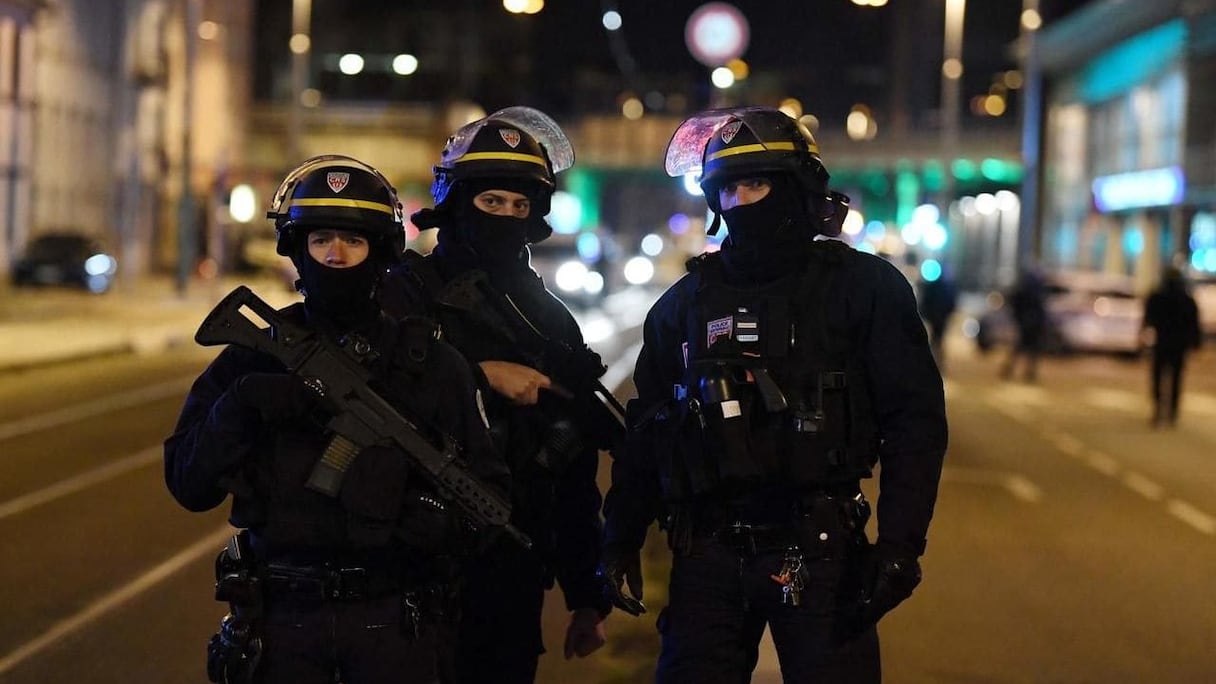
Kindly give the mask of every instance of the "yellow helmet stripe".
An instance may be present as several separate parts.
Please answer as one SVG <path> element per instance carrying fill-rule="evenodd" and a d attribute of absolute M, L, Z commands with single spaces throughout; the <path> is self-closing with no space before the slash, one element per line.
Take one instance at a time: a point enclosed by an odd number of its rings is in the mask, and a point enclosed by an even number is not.
<path fill-rule="evenodd" d="M 545 160 L 539 156 L 520 153 L 498 152 L 478 152 L 476 153 L 467 153 L 455 162 L 460 163 L 472 161 L 497 160 L 502 161 L 516 161 L 535 164 L 545 167 Z"/>
<path fill-rule="evenodd" d="M 707 161 L 713 161 L 724 157 L 742 154 L 775 150 L 782 150 L 795 151 L 795 146 L 793 142 L 772 142 L 765 144 L 759 143 L 726 148 L 710 155 Z"/>
<path fill-rule="evenodd" d="M 292 206 L 311 207 L 337 207 L 363 209 L 378 211 L 391 215 L 395 214 L 394 209 L 388 205 L 383 203 L 343 198 L 299 198 L 290 200 L 283 210 L 285 211 Z"/>

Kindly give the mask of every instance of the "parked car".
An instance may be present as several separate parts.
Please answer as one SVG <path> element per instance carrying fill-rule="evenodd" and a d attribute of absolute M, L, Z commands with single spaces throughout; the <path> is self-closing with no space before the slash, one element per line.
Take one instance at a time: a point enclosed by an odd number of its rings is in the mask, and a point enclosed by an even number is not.
<path fill-rule="evenodd" d="M 1112 274 L 1091 272 L 1067 271 L 1045 275 L 1046 307 L 1049 322 L 1044 334 L 1044 351 L 1049 353 L 1098 352 L 1138 355 L 1142 349 L 1140 331 L 1144 301 L 1136 292 L 1131 278 Z M 980 351 L 987 351 L 996 346 L 1010 346 L 1017 341 L 1017 329 L 1002 293 L 992 291 L 987 298 L 988 310 L 977 318 L 964 323 L 964 333 L 973 336 Z"/>
<path fill-rule="evenodd" d="M 1192 274 L 1189 279 L 1191 284 L 1191 292 L 1196 301 L 1199 314 L 1201 329 L 1206 337 L 1216 337 L 1216 274 L 1206 273 L 1204 274 Z"/>
<path fill-rule="evenodd" d="M 30 241 L 23 256 L 15 262 L 12 275 L 14 284 L 18 286 L 43 286 L 58 285 L 79 286 L 95 293 L 107 292 L 112 285 L 117 269 L 117 260 L 105 250 L 98 240 L 80 233 L 61 232 L 40 235 Z"/>

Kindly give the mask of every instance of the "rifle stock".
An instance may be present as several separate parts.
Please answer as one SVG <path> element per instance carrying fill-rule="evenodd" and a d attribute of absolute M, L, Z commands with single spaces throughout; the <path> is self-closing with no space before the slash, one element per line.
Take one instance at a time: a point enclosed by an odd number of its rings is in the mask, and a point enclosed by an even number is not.
<path fill-rule="evenodd" d="M 499 528 L 528 549 L 532 541 L 509 522 L 511 505 L 474 477 L 459 456 L 458 447 L 450 436 L 444 435 L 444 449 L 436 448 L 416 427 L 370 387 L 371 373 L 357 358 L 368 355 L 370 346 L 356 344 L 342 346 L 288 319 L 243 285 L 227 295 L 205 318 L 194 338 L 201 345 L 235 344 L 274 357 L 316 391 L 334 414 L 327 427 L 335 433 L 335 439 L 314 469 L 309 487 L 333 497 L 341 488 L 342 476 L 362 448 L 375 444 L 393 443 L 408 460 L 414 471 L 424 477 L 478 529 Z M 247 308 L 268 324 L 263 329 L 245 314 Z"/>

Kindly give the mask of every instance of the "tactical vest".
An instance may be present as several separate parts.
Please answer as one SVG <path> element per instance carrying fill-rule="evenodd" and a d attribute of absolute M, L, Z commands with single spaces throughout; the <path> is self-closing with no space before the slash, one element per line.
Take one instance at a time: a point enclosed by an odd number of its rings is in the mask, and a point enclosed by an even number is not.
<path fill-rule="evenodd" d="M 551 517 L 560 481 L 574 459 L 586 450 L 589 440 L 567 415 L 566 401 L 546 392 L 535 406 L 517 406 L 492 392 L 485 399 L 492 441 L 506 459 L 512 475 L 513 521 L 532 536 L 536 552 L 543 558 L 551 557 L 556 551 L 556 530 L 560 522 Z M 449 342 L 473 363 L 488 359 L 509 361 L 540 368 L 529 338 L 520 326 L 534 324 L 523 316 L 507 316 L 488 300 L 493 288 L 484 271 L 467 270 L 447 279 L 432 258 L 408 250 L 405 255 L 404 284 L 415 301 L 425 302 L 429 313 L 439 321 Z"/>
<path fill-rule="evenodd" d="M 667 500 L 675 502 L 701 496 L 744 490 L 765 484 L 781 484 L 806 489 L 852 483 L 869 475 L 876 461 L 878 438 L 863 367 L 850 344 L 849 331 L 836 327 L 828 315 L 834 283 L 850 248 L 835 241 L 818 241 L 805 270 L 761 289 L 739 289 L 724 283 L 720 257 L 711 253 L 690 261 L 689 269 L 695 279 L 695 294 L 684 315 L 683 378 L 671 401 L 654 416 L 660 443 L 655 451 Z"/>
<path fill-rule="evenodd" d="M 397 540 L 416 547 L 424 546 L 416 533 L 406 529 L 409 514 L 417 514 L 421 500 L 413 490 L 406 459 L 388 449 L 367 449 L 356 458 L 346 475 L 338 496 L 331 499 L 304 486 L 331 436 L 322 426 L 302 417 L 296 429 L 274 431 L 257 459 L 253 459 L 239 475 L 225 482 L 234 495 L 232 518 L 234 524 L 255 529 L 261 542 L 275 548 L 336 547 L 355 549 L 381 548 Z M 367 340 L 369 352 L 360 362 L 372 369 L 377 382 L 371 387 L 392 403 L 403 403 L 418 408 L 429 399 L 424 396 L 394 396 L 414 389 L 427 366 L 427 353 L 435 338 L 434 322 L 419 318 L 398 322 L 384 317 L 377 339 Z M 302 310 L 297 306 L 290 313 L 303 321 Z"/>

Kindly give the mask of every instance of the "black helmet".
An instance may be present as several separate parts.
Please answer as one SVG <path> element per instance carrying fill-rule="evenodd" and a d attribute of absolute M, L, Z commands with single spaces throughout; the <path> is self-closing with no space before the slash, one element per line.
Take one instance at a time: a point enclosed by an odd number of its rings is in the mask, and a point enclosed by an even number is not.
<path fill-rule="evenodd" d="M 827 235 L 837 235 L 847 209 L 848 198 L 841 194 L 828 192 L 829 175 L 820 158 L 817 144 L 806 126 L 777 109 L 766 107 L 746 107 L 704 111 L 684 121 L 673 135 L 667 147 L 665 169 L 673 177 L 700 172 L 699 182 L 709 207 L 716 215 L 721 213 L 718 191 L 727 180 L 751 176 L 786 174 L 793 179 L 798 192 L 807 199 L 807 215 L 816 225 L 818 232 Z M 716 232 L 717 219 L 711 232 Z"/>
<path fill-rule="evenodd" d="M 405 235 L 401 205 L 394 188 L 376 169 L 352 157 L 341 155 L 322 155 L 308 159 L 286 176 L 274 196 L 266 218 L 274 219 L 277 238 L 276 252 L 295 259 L 300 238 L 308 229 L 327 228 L 351 230 L 365 235 L 375 252 L 391 263 L 400 260 L 405 248 Z"/>
<path fill-rule="evenodd" d="M 500 110 L 484 118 L 466 125 L 450 136 L 442 152 L 440 163 L 433 167 L 434 177 L 432 195 L 436 207 L 442 205 L 462 182 L 485 179 L 506 179 L 535 185 L 533 192 L 526 193 L 533 204 L 533 216 L 539 218 L 549 214 L 551 197 L 556 187 L 555 174 L 568 169 L 574 162 L 574 153 L 569 140 L 555 121 L 546 114 L 530 107 L 515 106 Z M 548 236 L 549 231 L 544 229 L 544 235 L 530 235 L 529 240 L 534 243 Z M 545 225 L 543 221 L 537 220 L 537 225 Z"/>

